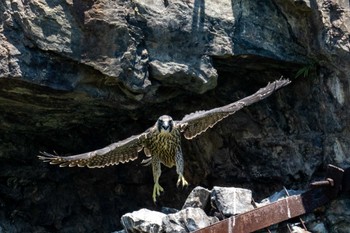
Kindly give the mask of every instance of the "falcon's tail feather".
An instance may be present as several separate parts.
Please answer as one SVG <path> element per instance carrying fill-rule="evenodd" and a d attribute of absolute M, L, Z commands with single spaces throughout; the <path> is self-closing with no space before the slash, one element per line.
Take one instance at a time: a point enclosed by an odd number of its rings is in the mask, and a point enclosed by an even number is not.
<path fill-rule="evenodd" d="M 54 165 L 59 165 L 60 167 L 64 167 L 68 166 L 71 167 L 76 165 L 71 164 L 67 161 L 68 162 L 64 162 L 61 157 L 56 154 L 56 151 L 55 153 L 56 155 L 45 152 L 40 152 L 41 155 L 38 155 L 38 158 L 44 162 L 47 162 Z"/>
<path fill-rule="evenodd" d="M 42 154 L 37 156 L 39 159 L 44 161 L 45 162 L 52 162 L 54 158 L 56 158 L 59 156 L 45 152 L 40 152 L 38 153 Z"/>

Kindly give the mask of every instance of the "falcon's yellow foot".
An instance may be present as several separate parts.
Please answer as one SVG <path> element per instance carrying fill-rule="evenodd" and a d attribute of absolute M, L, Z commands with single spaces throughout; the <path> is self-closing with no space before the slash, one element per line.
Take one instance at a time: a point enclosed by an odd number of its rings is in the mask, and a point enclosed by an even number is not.
<path fill-rule="evenodd" d="M 185 179 L 183 175 L 179 175 L 178 182 L 177 180 L 177 185 L 178 187 L 180 183 L 182 183 L 182 187 L 187 186 L 188 186 L 188 183 Z"/>
<path fill-rule="evenodd" d="M 164 190 L 159 184 L 158 182 L 154 184 L 153 194 L 152 197 L 154 202 L 156 202 L 156 197 L 160 195 L 160 192 L 163 192 Z"/>

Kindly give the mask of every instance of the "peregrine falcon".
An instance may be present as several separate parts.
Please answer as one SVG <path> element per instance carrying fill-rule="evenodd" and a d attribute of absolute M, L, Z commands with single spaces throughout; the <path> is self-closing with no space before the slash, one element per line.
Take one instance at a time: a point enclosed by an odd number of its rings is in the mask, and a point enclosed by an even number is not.
<path fill-rule="evenodd" d="M 182 120 L 176 121 L 167 115 L 160 116 L 155 125 L 138 135 L 132 136 L 126 139 L 109 145 L 101 149 L 76 155 L 68 156 L 61 156 L 50 154 L 42 151 L 38 158 L 51 164 L 57 164 L 61 167 L 67 166 L 72 167 L 76 166 L 80 167 L 97 168 L 114 165 L 131 161 L 137 159 L 139 153 L 142 149 L 148 158 L 141 162 L 147 165 L 152 165 L 154 184 L 152 199 L 156 203 L 156 199 L 164 189 L 159 184 L 159 179 L 161 175 L 161 164 L 170 168 L 175 165 L 178 176 L 177 185 L 182 184 L 183 187 L 189 184 L 183 176 L 184 162 L 181 146 L 181 133 L 187 139 L 191 139 L 206 131 L 209 128 L 213 127 L 218 122 L 246 106 L 250 105 L 267 97 L 280 88 L 290 83 L 289 79 L 279 79 L 258 90 L 257 92 L 236 102 L 220 107 L 205 111 L 198 111 L 185 116 Z"/>

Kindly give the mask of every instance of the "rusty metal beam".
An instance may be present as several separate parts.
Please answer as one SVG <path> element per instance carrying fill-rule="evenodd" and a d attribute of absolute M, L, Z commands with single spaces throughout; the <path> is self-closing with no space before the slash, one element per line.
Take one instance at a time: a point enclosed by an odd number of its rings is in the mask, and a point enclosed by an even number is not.
<path fill-rule="evenodd" d="M 296 195 L 284 198 L 272 203 L 266 205 L 241 214 L 236 216 L 233 216 L 229 218 L 214 224 L 208 227 L 207 227 L 194 232 L 199 233 L 246 233 L 256 231 L 278 223 L 304 214 L 313 210 L 315 206 L 307 204 L 311 198 L 314 200 L 316 190 L 304 193 L 300 195 Z M 323 205 L 329 201 L 328 197 L 324 195 L 320 196 L 316 195 L 317 199 L 317 206 Z"/>
<path fill-rule="evenodd" d="M 312 189 L 302 194 L 284 198 L 277 201 L 255 209 L 223 220 L 205 228 L 195 231 L 195 233 L 244 233 L 253 232 L 301 215 L 311 212 L 315 209 L 324 205 L 339 194 L 340 191 L 349 191 L 350 175 L 350 168 L 345 170 L 336 167 L 332 165 L 329 165 L 327 171 L 327 179 L 323 182 L 315 182 L 311 184 Z"/>

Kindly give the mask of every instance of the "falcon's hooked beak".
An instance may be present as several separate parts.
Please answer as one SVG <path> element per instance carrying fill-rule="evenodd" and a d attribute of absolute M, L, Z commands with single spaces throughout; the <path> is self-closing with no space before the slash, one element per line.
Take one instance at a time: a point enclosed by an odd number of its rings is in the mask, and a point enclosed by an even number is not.
<path fill-rule="evenodd" d="M 163 132 L 171 133 L 170 132 L 172 131 L 173 127 L 173 121 L 171 117 L 167 115 L 164 115 L 160 117 L 159 118 L 157 121 L 157 127 L 158 131 L 162 133 Z"/>

